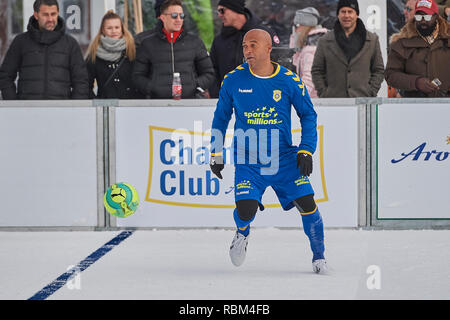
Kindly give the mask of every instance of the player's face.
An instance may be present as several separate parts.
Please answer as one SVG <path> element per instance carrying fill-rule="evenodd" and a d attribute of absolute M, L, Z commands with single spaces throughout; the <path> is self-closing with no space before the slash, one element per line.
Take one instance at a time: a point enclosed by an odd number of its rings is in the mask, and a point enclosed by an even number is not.
<path fill-rule="evenodd" d="M 103 28 L 103 35 L 111 38 L 118 39 L 122 38 L 123 34 L 122 29 L 122 24 L 120 19 L 116 18 L 112 19 L 109 19 L 105 20 Z"/>
<path fill-rule="evenodd" d="M 270 49 L 266 46 L 264 42 L 259 39 L 255 37 L 249 37 L 244 37 L 243 46 L 243 54 L 250 67 L 254 69 L 263 62 L 270 61 Z"/>
<path fill-rule="evenodd" d="M 181 6 L 175 5 L 174 6 L 170 6 L 161 14 L 160 19 L 162 20 L 164 27 L 165 30 L 170 33 L 175 32 L 179 32 L 181 29 L 183 25 L 184 17 L 183 9 Z M 173 18 L 172 15 L 175 16 L 176 14 L 176 18 Z M 180 17 L 183 16 L 183 18 Z"/>
<path fill-rule="evenodd" d="M 343 7 L 339 10 L 338 15 L 338 19 L 343 29 L 346 30 L 354 28 L 356 25 L 358 17 L 357 12 L 353 9 L 349 7 Z"/>
<path fill-rule="evenodd" d="M 55 5 L 49 6 L 45 5 L 41 5 L 39 11 L 40 12 L 34 12 L 34 14 L 33 14 L 35 18 L 38 22 L 39 27 L 41 30 L 46 29 L 44 30 L 52 31 L 56 28 L 57 24 L 57 20 L 59 13 L 58 7 Z"/>

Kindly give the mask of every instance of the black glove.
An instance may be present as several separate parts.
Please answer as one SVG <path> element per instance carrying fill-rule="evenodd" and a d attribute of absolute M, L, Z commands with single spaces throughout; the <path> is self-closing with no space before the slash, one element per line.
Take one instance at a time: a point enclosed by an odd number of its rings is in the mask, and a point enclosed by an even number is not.
<path fill-rule="evenodd" d="M 210 162 L 210 166 L 211 170 L 218 178 L 223 179 L 221 172 L 224 168 L 223 158 L 222 155 L 217 155 L 215 156 L 211 156 Z"/>
<path fill-rule="evenodd" d="M 301 167 L 300 168 L 300 173 L 305 176 L 309 176 L 312 173 L 313 167 L 312 155 L 308 152 L 303 151 L 299 151 L 297 154 L 297 168 Z"/>

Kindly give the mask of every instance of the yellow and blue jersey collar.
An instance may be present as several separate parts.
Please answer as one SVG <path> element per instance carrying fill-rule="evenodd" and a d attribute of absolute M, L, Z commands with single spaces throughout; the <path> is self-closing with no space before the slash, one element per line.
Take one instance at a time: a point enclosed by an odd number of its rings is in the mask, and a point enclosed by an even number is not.
<path fill-rule="evenodd" d="M 279 73 L 280 69 L 280 65 L 278 63 L 271 61 L 272 64 L 276 67 L 274 73 L 272 75 L 265 77 L 259 76 L 253 73 L 253 72 L 250 67 L 250 65 L 248 65 L 249 70 L 253 76 L 254 76 L 261 79 L 269 79 L 274 77 Z"/>

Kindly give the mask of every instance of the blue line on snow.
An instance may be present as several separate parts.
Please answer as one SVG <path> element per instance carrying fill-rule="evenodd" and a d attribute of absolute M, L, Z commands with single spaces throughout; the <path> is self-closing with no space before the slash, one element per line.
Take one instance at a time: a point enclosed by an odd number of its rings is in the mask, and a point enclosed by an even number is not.
<path fill-rule="evenodd" d="M 79 264 L 60 276 L 55 280 L 51 283 L 42 289 L 30 298 L 27 300 L 44 300 L 54 293 L 66 284 L 66 282 L 72 278 L 76 272 L 80 273 L 86 269 L 102 257 L 116 246 L 129 237 L 134 231 L 124 231 L 111 240 L 79 263 Z"/>

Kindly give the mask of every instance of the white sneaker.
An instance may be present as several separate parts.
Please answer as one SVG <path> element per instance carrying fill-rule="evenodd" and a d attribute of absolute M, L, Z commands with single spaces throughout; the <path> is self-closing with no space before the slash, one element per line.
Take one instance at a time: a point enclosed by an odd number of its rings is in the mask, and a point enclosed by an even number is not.
<path fill-rule="evenodd" d="M 229 252 L 232 263 L 236 266 L 240 266 L 244 262 L 246 255 L 248 240 L 248 236 L 246 237 L 237 231 L 232 241 Z"/>
<path fill-rule="evenodd" d="M 318 274 L 327 274 L 329 270 L 325 259 L 317 259 L 312 263 L 313 271 Z"/>

